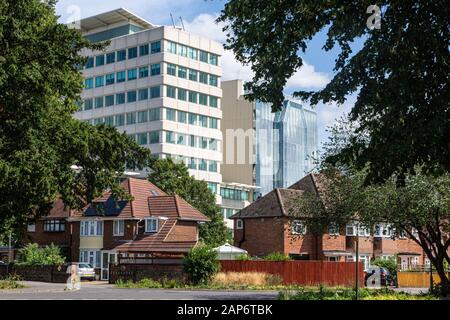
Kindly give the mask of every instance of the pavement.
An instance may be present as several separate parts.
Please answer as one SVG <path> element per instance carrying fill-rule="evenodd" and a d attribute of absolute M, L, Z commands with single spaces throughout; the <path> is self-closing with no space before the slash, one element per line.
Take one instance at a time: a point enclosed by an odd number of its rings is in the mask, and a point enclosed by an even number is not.
<path fill-rule="evenodd" d="M 246 291 L 236 290 L 229 291 L 221 290 L 193 290 L 171 289 L 139 289 L 117 288 L 113 285 L 101 281 L 95 282 L 81 282 L 81 290 L 69 291 L 64 290 L 65 284 L 34 282 L 22 281 L 27 288 L 7 290 L 0 290 L 0 300 L 112 300 L 211 300 L 273 300 L 278 298 L 278 291 L 256 291 L 250 290 Z"/>

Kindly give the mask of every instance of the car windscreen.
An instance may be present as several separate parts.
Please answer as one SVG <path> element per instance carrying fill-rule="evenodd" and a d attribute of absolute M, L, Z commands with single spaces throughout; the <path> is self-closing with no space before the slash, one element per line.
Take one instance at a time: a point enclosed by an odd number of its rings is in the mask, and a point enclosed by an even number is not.
<path fill-rule="evenodd" d="M 78 267 L 81 268 L 87 268 L 91 269 L 93 267 L 89 264 L 79 264 Z"/>

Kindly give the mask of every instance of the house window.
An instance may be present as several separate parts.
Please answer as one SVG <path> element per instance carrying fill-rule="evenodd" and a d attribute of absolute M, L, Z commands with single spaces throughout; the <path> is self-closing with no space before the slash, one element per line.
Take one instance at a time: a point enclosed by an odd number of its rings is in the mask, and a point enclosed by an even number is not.
<path fill-rule="evenodd" d="M 339 230 L 338 226 L 334 225 L 331 225 L 328 227 L 328 231 L 329 235 L 339 235 Z"/>
<path fill-rule="evenodd" d="M 153 233 L 158 231 L 158 219 L 156 218 L 149 218 L 145 219 L 145 232 L 148 233 Z"/>
<path fill-rule="evenodd" d="M 44 222 L 44 232 L 61 232 L 65 231 L 65 221 L 63 220 L 47 220 L 45 221 Z"/>
<path fill-rule="evenodd" d="M 236 222 L 236 229 L 243 229 L 243 220 L 241 219 L 237 219 Z"/>
<path fill-rule="evenodd" d="M 353 224 L 348 224 L 346 227 L 346 236 L 355 236 L 356 234 L 356 226 Z"/>
<path fill-rule="evenodd" d="M 97 250 L 96 251 L 92 250 L 80 250 L 80 262 L 88 263 L 95 268 L 100 268 L 101 266 L 101 251 Z"/>
<path fill-rule="evenodd" d="M 113 235 L 116 236 L 123 236 L 124 234 L 124 220 L 114 220 L 113 225 Z"/>
<path fill-rule="evenodd" d="M 36 228 L 36 224 L 34 223 L 29 223 L 27 226 L 27 231 L 30 232 L 35 232 Z"/>
<path fill-rule="evenodd" d="M 302 222 L 298 220 L 294 220 L 292 223 L 291 229 L 291 233 L 293 234 L 300 235 L 304 235 L 306 232 L 306 226 Z"/>
<path fill-rule="evenodd" d="M 95 220 L 87 220 L 85 221 L 81 221 L 80 224 L 80 235 L 83 236 L 102 236 L 103 234 L 103 221 Z"/>

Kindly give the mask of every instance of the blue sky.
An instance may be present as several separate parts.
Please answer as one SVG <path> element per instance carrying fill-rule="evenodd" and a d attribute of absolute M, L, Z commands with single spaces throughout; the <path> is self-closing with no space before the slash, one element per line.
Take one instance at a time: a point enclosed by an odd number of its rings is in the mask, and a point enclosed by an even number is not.
<path fill-rule="evenodd" d="M 224 43 L 225 37 L 221 30 L 221 26 L 216 25 L 214 21 L 226 2 L 225 0 L 113 0 L 104 1 L 84 0 L 61 0 L 57 5 L 57 14 L 61 16 L 61 22 L 68 22 L 73 21 L 73 16 L 79 13 L 83 18 L 122 7 L 157 25 L 172 25 L 170 14 L 171 12 L 176 24 L 180 25 L 180 16 L 182 17 L 187 31 L 214 39 Z M 325 32 L 321 32 L 309 43 L 307 52 L 302 56 L 305 64 L 289 81 L 285 90 L 287 94 L 299 89 L 316 90 L 321 88 L 329 81 L 333 74 L 334 60 L 338 52 L 336 48 L 330 52 L 326 52 L 321 49 L 325 41 Z M 315 107 L 318 115 L 319 146 L 327 140 L 328 135 L 325 127 L 332 125 L 336 119 L 350 110 L 355 100 L 355 96 L 351 96 L 344 105 L 340 106 L 334 104 L 326 105 L 320 104 Z M 238 63 L 231 52 L 226 52 L 222 58 L 223 73 L 223 80 L 240 78 L 248 81 L 252 76 L 251 69 L 247 66 L 243 66 Z"/>

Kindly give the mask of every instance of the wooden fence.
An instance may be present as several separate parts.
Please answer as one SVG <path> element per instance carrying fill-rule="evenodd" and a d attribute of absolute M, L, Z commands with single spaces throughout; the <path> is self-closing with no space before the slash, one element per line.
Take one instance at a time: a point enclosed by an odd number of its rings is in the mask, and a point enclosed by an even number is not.
<path fill-rule="evenodd" d="M 221 272 L 260 272 L 280 275 L 283 279 L 284 284 L 313 285 L 317 285 L 321 284 L 331 286 L 354 286 L 355 282 L 356 267 L 354 262 L 339 262 L 317 261 L 249 261 L 227 260 L 221 260 Z M 364 271 L 363 263 L 359 262 L 359 283 L 362 288 L 364 285 Z"/>
<path fill-rule="evenodd" d="M 411 287 L 422 288 L 430 288 L 430 272 L 422 272 L 404 271 L 397 273 L 398 283 L 399 288 Z M 435 285 L 440 283 L 440 278 L 437 273 L 433 272 L 433 284 Z"/>

